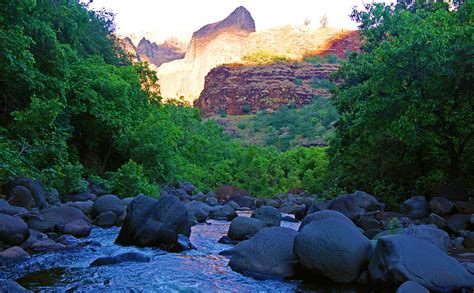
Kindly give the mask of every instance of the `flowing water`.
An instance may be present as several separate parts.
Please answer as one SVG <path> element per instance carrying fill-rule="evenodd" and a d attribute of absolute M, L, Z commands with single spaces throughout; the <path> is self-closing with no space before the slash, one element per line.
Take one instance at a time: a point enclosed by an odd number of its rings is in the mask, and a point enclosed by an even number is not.
<path fill-rule="evenodd" d="M 206 224 L 198 224 L 192 228 L 191 241 L 197 249 L 180 253 L 168 253 L 158 249 L 152 248 L 124 247 L 114 244 L 120 228 L 103 229 L 94 227 L 90 236 L 85 239 L 94 242 L 86 246 L 73 250 L 33 255 L 29 260 L 14 267 L 6 268 L 0 275 L 7 278 L 15 280 L 27 289 L 38 291 L 81 291 L 85 292 L 110 291 L 128 292 L 133 291 L 158 292 L 288 292 L 314 290 L 321 292 L 337 292 L 366 291 L 351 287 L 334 291 L 334 284 L 328 287 L 295 280 L 286 281 L 272 280 L 258 280 L 244 276 L 231 270 L 228 266 L 228 258 L 217 254 L 221 251 L 229 249 L 233 246 L 217 243 L 219 239 L 226 234 L 230 223 L 225 221 L 217 221 L 211 220 Z M 124 263 L 115 265 L 96 267 L 89 267 L 91 262 L 100 257 L 115 255 L 131 251 L 138 252 L 148 255 L 152 260 L 148 263 Z M 283 226 L 297 229 L 298 223 L 281 222 Z"/>

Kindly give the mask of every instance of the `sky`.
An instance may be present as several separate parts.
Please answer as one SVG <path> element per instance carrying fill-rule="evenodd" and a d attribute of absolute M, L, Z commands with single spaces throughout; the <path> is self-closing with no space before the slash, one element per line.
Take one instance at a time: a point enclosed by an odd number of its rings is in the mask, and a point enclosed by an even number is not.
<path fill-rule="evenodd" d="M 357 25 L 350 20 L 349 15 L 354 6 L 362 7 L 364 0 L 132 0 L 94 0 L 91 8 L 98 9 L 105 8 L 115 13 L 118 34 L 122 36 L 139 35 L 147 33 L 148 37 L 159 42 L 170 37 L 176 37 L 186 42 L 190 39 L 192 33 L 208 23 L 212 23 L 223 19 L 239 6 L 244 6 L 249 10 L 255 20 L 257 31 L 287 25 L 302 25 L 306 19 L 310 20 L 310 26 L 319 27 L 322 16 L 326 13 L 328 21 L 328 26 L 355 29 Z M 365 0 L 370 3 L 373 0 Z"/>

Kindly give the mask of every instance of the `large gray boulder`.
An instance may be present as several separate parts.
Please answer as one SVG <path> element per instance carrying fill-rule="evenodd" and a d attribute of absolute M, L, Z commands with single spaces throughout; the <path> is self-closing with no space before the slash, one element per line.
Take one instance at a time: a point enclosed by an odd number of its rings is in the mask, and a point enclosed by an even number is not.
<path fill-rule="evenodd" d="M 294 275 L 298 262 L 298 260 L 293 252 L 294 240 L 298 232 L 289 228 L 279 227 L 269 227 L 261 230 L 248 240 L 238 243 L 232 250 L 232 256 L 230 260 L 229 265 L 233 270 L 245 275 L 258 278 L 269 279 L 290 277 Z"/>
<path fill-rule="evenodd" d="M 29 254 L 22 248 L 18 246 L 14 246 L 2 251 L 0 251 L 0 265 L 4 264 L 8 264 L 14 262 L 20 261 L 25 259 L 29 257 Z"/>
<path fill-rule="evenodd" d="M 108 226 L 119 225 L 125 216 L 125 206 L 122 201 L 116 195 L 108 194 L 107 195 L 99 196 L 94 203 L 92 211 L 92 216 L 96 219 L 96 223 L 100 226 Z"/>
<path fill-rule="evenodd" d="M 15 215 L 26 213 L 27 211 L 26 209 L 22 207 L 14 206 L 10 205 L 6 200 L 0 199 L 0 214 Z"/>
<path fill-rule="evenodd" d="M 81 193 L 67 194 L 64 197 L 64 198 L 66 202 L 85 201 L 90 201 L 88 200 L 95 201 L 97 197 L 95 194 L 88 192 L 79 192 Z"/>
<path fill-rule="evenodd" d="M 299 228 L 299 232 L 300 231 L 308 224 L 314 221 L 319 221 L 324 220 L 330 218 L 337 218 L 355 227 L 355 225 L 349 218 L 342 214 L 336 211 L 328 210 L 322 210 L 324 211 L 315 212 L 307 215 L 303 220 Z"/>
<path fill-rule="evenodd" d="M 397 286 L 408 280 L 416 282 L 422 285 L 430 290 L 446 292 L 453 291 L 462 288 L 474 288 L 474 277 L 455 259 L 449 256 L 435 245 L 408 235 L 391 235 L 382 237 L 378 241 L 373 256 L 369 265 L 369 275 L 371 280 L 377 284 L 389 284 Z"/>
<path fill-rule="evenodd" d="M 446 225 L 449 230 L 453 233 L 459 234 L 463 233 L 461 231 L 467 230 L 470 224 L 471 215 L 470 217 L 470 215 L 456 214 L 451 216 L 447 219 L 447 223 Z"/>
<path fill-rule="evenodd" d="M 4 214 L 0 214 L 0 241 L 7 245 L 20 245 L 28 239 L 29 235 L 29 230 L 27 225 L 20 217 L 12 216 Z"/>
<path fill-rule="evenodd" d="M 211 219 L 220 220 L 225 220 L 230 221 L 237 217 L 238 216 L 234 208 L 229 205 L 221 205 L 219 206 L 211 207 L 209 211 L 209 216 Z"/>
<path fill-rule="evenodd" d="M 400 207 L 400 209 L 407 217 L 415 219 L 420 219 L 427 216 L 430 212 L 428 204 L 425 197 L 423 196 L 416 196 L 414 197 L 409 199 L 404 202 Z"/>
<path fill-rule="evenodd" d="M 298 257 L 303 267 L 310 271 L 328 278 L 335 282 L 344 283 L 348 283 L 356 281 L 364 270 L 365 270 L 369 260 L 371 251 L 371 245 L 369 240 L 354 226 L 338 218 L 329 218 L 324 220 L 314 221 L 306 225 L 296 237 L 294 247 L 294 252 Z"/>
<path fill-rule="evenodd" d="M 233 219 L 231 223 L 227 234 L 230 239 L 236 241 L 240 241 L 249 239 L 252 236 L 262 229 L 266 227 L 266 224 L 262 221 L 257 219 L 245 217 L 238 217 Z"/>
<path fill-rule="evenodd" d="M 430 210 L 440 215 L 445 215 L 449 214 L 452 210 L 454 206 L 454 205 L 451 201 L 444 197 L 433 197 L 429 203 Z"/>
<path fill-rule="evenodd" d="M 191 232 L 190 227 L 190 222 L 187 210 L 177 197 L 168 195 L 161 196 L 159 200 L 156 200 L 144 195 L 138 195 L 130 204 L 127 208 L 127 215 L 124 221 L 123 226 L 115 242 L 122 245 L 135 245 L 145 247 L 158 247 L 170 251 L 180 251 L 180 246 L 178 243 L 178 233 L 189 237 Z"/>
<path fill-rule="evenodd" d="M 401 230 L 400 234 L 412 236 L 419 239 L 427 241 L 435 245 L 445 252 L 448 252 L 450 244 L 449 234 L 446 232 L 437 228 L 436 226 L 432 225 L 413 225 L 409 227 Z"/>
<path fill-rule="evenodd" d="M 275 208 L 271 206 L 263 206 L 252 213 L 251 217 L 257 219 L 262 220 L 266 225 L 270 227 L 273 226 L 280 226 L 281 220 L 281 215 L 279 211 Z"/>
<path fill-rule="evenodd" d="M 46 204 L 46 198 L 45 196 L 46 192 L 43 184 L 39 180 L 35 180 L 28 178 L 16 178 L 11 185 L 11 189 L 9 193 L 9 200 L 12 205 L 22 206 L 26 208 L 30 208 L 34 207 L 40 209 L 44 208 Z"/>
<path fill-rule="evenodd" d="M 125 253 L 114 256 L 104 257 L 99 258 L 93 261 L 90 265 L 91 266 L 97 266 L 112 265 L 130 262 L 148 262 L 151 260 L 148 256 L 141 253 L 135 252 L 127 252 L 129 253 Z"/>
<path fill-rule="evenodd" d="M 205 222 L 206 220 L 209 216 L 209 212 L 211 208 L 210 206 L 203 202 L 194 200 L 185 204 L 185 206 L 188 212 L 191 221 L 195 221 L 201 223 Z"/>
<path fill-rule="evenodd" d="M 411 281 L 406 281 L 397 289 L 396 293 L 429 293 L 429 290 L 427 289 L 423 286 L 415 282 Z"/>
<path fill-rule="evenodd" d="M 69 234 L 78 237 L 84 237 L 89 235 L 91 230 L 91 225 L 90 221 L 81 210 L 73 207 L 63 206 L 59 207 L 54 207 L 41 211 L 38 215 L 31 217 L 27 222 L 30 228 L 44 233 L 51 232 L 55 232 L 61 234 Z"/>
<path fill-rule="evenodd" d="M 369 212 L 380 211 L 384 211 L 384 205 L 371 195 L 361 191 L 356 192 L 351 194 L 340 196 L 330 202 L 328 206 L 328 209 L 337 211 L 345 215 L 352 220 L 354 220 L 359 216 L 366 214 Z"/>

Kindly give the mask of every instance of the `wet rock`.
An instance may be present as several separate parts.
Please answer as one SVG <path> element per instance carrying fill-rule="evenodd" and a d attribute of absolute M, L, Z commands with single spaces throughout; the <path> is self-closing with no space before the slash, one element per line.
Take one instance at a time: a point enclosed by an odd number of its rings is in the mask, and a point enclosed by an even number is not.
<path fill-rule="evenodd" d="M 457 237 L 453 239 L 452 238 L 451 244 L 452 242 L 452 247 L 455 249 L 462 249 L 464 248 L 463 241 L 464 243 L 464 238 L 462 237 Z"/>
<path fill-rule="evenodd" d="M 469 232 L 465 238 L 464 237 L 463 243 L 464 247 L 465 247 L 469 249 L 474 249 L 474 232 Z"/>
<path fill-rule="evenodd" d="M 356 227 L 354 223 L 347 217 L 341 213 L 340 213 L 336 211 L 329 210 L 325 210 L 323 211 L 317 212 L 310 214 L 307 215 L 303 220 L 299 228 L 299 232 L 300 231 L 308 224 L 314 221 L 319 221 L 324 220 L 330 218 L 337 218 L 345 222 L 350 225 Z"/>
<path fill-rule="evenodd" d="M 0 242 L 9 245 L 20 245 L 28 239 L 29 235 L 29 231 L 28 227 L 24 221 L 20 217 L 7 215 L 5 214 L 0 214 Z"/>
<path fill-rule="evenodd" d="M 107 257 L 102 257 L 95 260 L 89 265 L 91 266 L 97 266 L 112 265 L 130 262 L 150 262 L 151 258 L 141 253 L 135 252 L 127 252 L 129 253 L 124 253 L 119 255 Z"/>
<path fill-rule="evenodd" d="M 188 195 L 192 195 L 194 191 L 198 190 L 197 189 L 192 183 L 188 182 L 183 182 L 179 183 L 179 189 L 181 189 L 185 191 Z"/>
<path fill-rule="evenodd" d="M 369 212 L 385 210 L 383 204 L 379 203 L 375 197 L 366 193 L 361 191 L 356 192 L 351 194 L 340 196 L 330 202 L 328 206 L 328 209 L 337 211 L 345 215 L 352 220 L 354 220 L 359 216 L 363 215 Z"/>
<path fill-rule="evenodd" d="M 14 246 L 2 251 L 0 251 L 0 264 L 2 263 L 6 263 L 18 261 L 23 260 L 29 257 L 29 254 L 22 248 L 18 246 Z"/>
<path fill-rule="evenodd" d="M 206 203 L 199 201 L 192 201 L 187 203 L 186 202 L 185 206 L 188 212 L 190 220 L 193 221 L 201 223 L 205 222 L 209 215 L 209 211 L 211 208 Z"/>
<path fill-rule="evenodd" d="M 30 201 L 29 195 L 31 195 L 34 202 L 31 207 L 34 207 L 40 209 L 44 208 L 46 203 L 45 194 L 46 194 L 44 186 L 39 180 L 35 180 L 28 178 L 16 178 L 12 183 L 8 184 L 7 188 L 9 197 L 14 196 L 17 192 L 19 193 L 15 195 L 19 197 L 15 201 L 21 202 Z M 27 189 L 30 192 L 26 192 Z"/>
<path fill-rule="evenodd" d="M 430 210 L 440 215 L 446 215 L 450 213 L 453 209 L 454 205 L 451 201 L 444 197 L 436 197 L 432 198 L 429 204 Z"/>
<path fill-rule="evenodd" d="M 227 203 L 226 201 L 226 205 L 228 205 L 235 209 L 236 210 L 240 208 L 240 207 L 236 202 L 232 201 L 228 201 Z"/>
<path fill-rule="evenodd" d="M 308 209 L 308 207 L 307 206 L 303 204 L 304 205 L 299 205 L 297 209 L 296 209 L 294 214 L 296 219 L 301 221 L 306 216 Z"/>
<path fill-rule="evenodd" d="M 182 251 L 194 249 L 194 247 L 191 242 L 189 238 L 181 234 L 178 235 L 177 246 L 178 247 L 177 249 L 178 251 Z"/>
<path fill-rule="evenodd" d="M 435 227 L 434 225 L 420 225 L 416 226 L 414 225 L 409 227 L 402 230 L 399 234 L 408 235 L 412 236 L 419 239 L 427 241 L 435 245 L 443 251 L 448 252 L 450 244 L 450 239 L 448 233 Z"/>
<path fill-rule="evenodd" d="M 238 216 L 234 209 L 231 206 L 227 205 L 224 205 L 220 206 L 212 207 L 209 211 L 209 216 L 211 219 L 232 221 L 230 220 L 232 220 Z"/>
<path fill-rule="evenodd" d="M 94 204 L 94 202 L 90 200 L 86 201 L 84 201 L 68 202 L 63 205 L 67 206 L 77 208 L 81 210 L 85 215 L 89 215 L 93 212 L 92 211 Z"/>
<path fill-rule="evenodd" d="M 335 282 L 348 283 L 356 281 L 365 269 L 369 259 L 371 246 L 370 241 L 354 226 L 336 217 L 331 217 L 324 220 L 314 221 L 306 225 L 295 238 L 294 252 L 298 257 L 304 268 L 316 274 L 321 274 Z"/>
<path fill-rule="evenodd" d="M 60 196 L 58 190 L 57 190 L 54 188 L 51 189 L 51 190 L 45 193 L 46 202 L 52 205 L 60 204 L 61 202 Z"/>
<path fill-rule="evenodd" d="M 65 234 L 67 235 L 62 235 L 58 238 L 58 242 L 65 245 L 70 246 L 76 246 L 81 244 L 81 241 L 77 238 L 71 235 L 69 235 Z"/>
<path fill-rule="evenodd" d="M 359 216 L 356 221 L 356 225 L 366 231 L 373 229 L 379 229 L 383 226 L 381 222 L 374 218 L 367 216 Z"/>
<path fill-rule="evenodd" d="M 230 239 L 238 241 L 242 241 L 248 239 L 262 229 L 266 227 L 266 224 L 262 221 L 257 219 L 245 217 L 238 217 L 233 219 L 231 223 L 227 234 Z"/>
<path fill-rule="evenodd" d="M 6 200 L 0 199 L 0 214 L 5 214 L 13 216 L 16 215 L 26 213 L 27 211 L 25 208 L 21 207 L 13 206 L 9 204 Z"/>
<path fill-rule="evenodd" d="M 248 240 L 238 243 L 232 250 L 232 254 L 229 265 L 233 270 L 247 276 L 266 279 L 269 278 L 285 278 L 294 276 L 298 260 L 293 253 L 294 240 L 298 232 L 291 229 L 282 227 L 269 227 L 261 230 Z"/>
<path fill-rule="evenodd" d="M 474 286 L 474 281 L 473 277 L 458 261 L 451 257 L 434 245 L 428 242 L 406 235 L 389 235 L 378 240 L 373 256 L 369 265 L 369 274 L 372 281 L 378 284 L 386 284 L 399 285 L 408 280 L 416 282 L 433 291 L 453 291 L 462 288 L 468 288 Z"/>
<path fill-rule="evenodd" d="M 458 212 L 462 214 L 474 214 L 474 203 L 465 201 L 456 201 L 455 203 L 455 207 Z"/>
<path fill-rule="evenodd" d="M 452 233 L 461 234 L 461 231 L 466 230 L 470 223 L 470 215 L 456 214 L 454 215 L 449 217 L 447 221 L 447 227 Z"/>
<path fill-rule="evenodd" d="M 19 206 L 28 209 L 30 209 L 36 206 L 35 200 L 34 199 L 31 193 L 26 187 L 19 185 L 13 188 L 10 194 L 10 196 L 8 202 L 10 205 Z"/>
<path fill-rule="evenodd" d="M 427 289 L 423 286 L 415 282 L 411 281 L 406 281 L 397 289 L 396 293 L 429 293 L 429 290 Z"/>
<path fill-rule="evenodd" d="M 401 205 L 400 209 L 407 217 L 415 219 L 419 219 L 425 217 L 429 214 L 429 209 L 428 205 L 424 196 L 416 196 L 407 200 Z"/>
<path fill-rule="evenodd" d="M 100 213 L 100 214 L 96 220 L 96 224 L 99 226 L 105 227 L 109 227 L 114 226 L 114 225 L 117 221 L 117 216 L 114 212 L 110 211 L 106 212 L 104 212 Z"/>
<path fill-rule="evenodd" d="M 236 202 L 239 206 L 240 207 L 246 207 L 251 209 L 255 209 L 255 199 L 249 196 L 233 195 L 228 198 L 227 202 L 232 201 Z"/>
<path fill-rule="evenodd" d="M 17 293 L 32 292 L 27 290 L 16 282 L 11 280 L 0 279 L 0 292 L 3 293 Z"/>
<path fill-rule="evenodd" d="M 231 239 L 227 236 L 222 236 L 218 241 L 218 243 L 230 245 L 235 245 L 239 243 L 241 241 L 236 241 Z"/>
<path fill-rule="evenodd" d="M 161 196 L 159 200 L 153 199 L 144 195 L 138 195 L 130 204 L 127 208 L 127 214 L 124 223 L 115 242 L 122 245 L 132 245 L 158 247 L 170 251 L 179 251 L 178 238 L 178 234 L 182 234 L 186 236 L 190 236 L 190 222 L 187 211 L 183 204 L 175 196 Z"/>
<path fill-rule="evenodd" d="M 328 204 L 329 206 L 330 201 L 326 200 L 317 200 L 310 206 L 307 212 L 307 216 L 308 215 L 315 212 L 326 210 L 328 209 Z"/>
<path fill-rule="evenodd" d="M 97 197 L 95 194 L 87 192 L 80 192 L 82 193 L 69 194 L 65 195 L 64 198 L 66 202 L 86 201 L 95 201 Z"/>
<path fill-rule="evenodd" d="M 438 228 L 443 229 L 447 226 L 446 225 L 447 221 L 442 217 L 434 213 L 431 213 L 428 217 L 428 222 L 437 226 Z"/>
<path fill-rule="evenodd" d="M 109 194 L 98 197 L 94 204 L 92 212 L 92 216 L 97 218 L 96 223 L 100 226 L 107 226 L 120 225 L 124 217 L 122 216 L 125 212 L 125 207 L 121 199 L 120 199 L 115 195 Z"/>
<path fill-rule="evenodd" d="M 270 206 L 263 206 L 255 211 L 251 216 L 253 218 L 261 220 L 269 227 L 274 226 L 280 226 L 281 220 L 281 215 L 279 211 L 275 208 Z"/>
<path fill-rule="evenodd" d="M 60 207 L 54 207 L 41 211 L 37 216 L 33 217 L 28 220 L 28 226 L 32 229 L 45 233 L 50 232 L 56 232 L 60 234 L 70 234 L 77 237 L 84 237 L 90 235 L 91 227 L 90 221 L 81 210 L 73 207 L 62 206 Z"/>

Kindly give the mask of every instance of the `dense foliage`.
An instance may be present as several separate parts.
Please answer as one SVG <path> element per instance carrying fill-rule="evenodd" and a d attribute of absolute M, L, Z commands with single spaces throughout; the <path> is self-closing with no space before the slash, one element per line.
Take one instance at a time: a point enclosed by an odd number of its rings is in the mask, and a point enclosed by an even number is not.
<path fill-rule="evenodd" d="M 328 98 L 320 97 L 315 97 L 311 104 L 298 108 L 291 105 L 281 106 L 279 110 L 273 111 L 260 111 L 253 115 L 248 115 L 232 117 L 227 117 L 226 119 L 233 122 L 237 127 L 237 137 L 246 144 L 255 144 L 277 148 L 279 150 L 284 151 L 304 145 L 319 144 L 325 145 L 330 140 L 333 135 L 335 122 L 338 118 L 337 110 Z M 318 88 L 321 87 L 318 83 Z"/>
<path fill-rule="evenodd" d="M 473 62 L 474 58 L 473 35 L 473 1 L 465 1 L 450 9 L 443 1 L 414 1 L 404 0 L 391 5 L 380 3 L 366 5 L 366 10 L 353 12 L 352 18 L 359 22 L 363 44 L 361 54 L 352 56 L 341 68 L 340 75 L 346 82 L 339 87 L 335 98 L 337 107 L 341 114 L 337 127 L 336 137 L 331 149 L 331 175 L 335 183 L 348 190 L 361 189 L 373 192 L 381 196 L 406 196 L 419 192 L 428 192 L 438 185 L 455 181 L 474 188 L 474 123 Z"/>
<path fill-rule="evenodd" d="M 303 187 L 314 192 L 321 192 L 327 163 L 323 149 L 298 149 L 283 153 L 269 148 L 253 147 L 245 148 L 222 133 L 222 128 L 212 121 L 202 121 L 199 112 L 178 102 L 164 103 L 160 100 L 156 75 L 144 64 L 131 64 L 113 33 L 114 29 L 113 18 L 110 13 L 90 11 L 86 5 L 74 0 L 7 0 L 0 3 L 0 141 L 0 179 L 4 181 L 20 176 L 40 178 L 49 187 L 55 187 L 62 193 L 84 191 L 89 184 L 84 178 L 103 183 L 111 191 L 123 196 L 130 196 L 142 192 L 152 195 L 158 195 L 160 185 L 189 180 L 203 190 L 214 188 L 220 184 L 233 184 L 247 189 L 255 195 L 269 195 L 296 187 Z"/>

